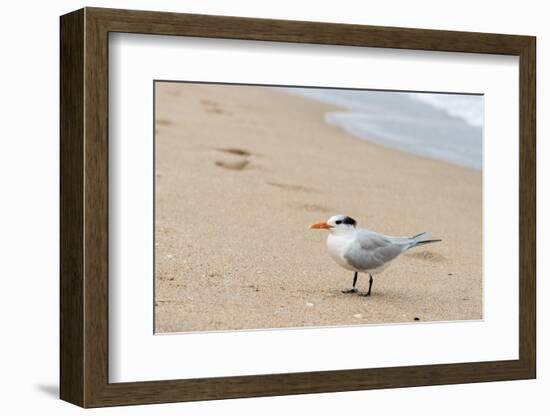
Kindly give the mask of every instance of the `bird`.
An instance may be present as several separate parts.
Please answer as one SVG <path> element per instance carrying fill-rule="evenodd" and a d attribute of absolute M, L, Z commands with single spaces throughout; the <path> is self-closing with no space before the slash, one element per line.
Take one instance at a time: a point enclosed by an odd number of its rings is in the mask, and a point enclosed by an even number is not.
<path fill-rule="evenodd" d="M 362 296 L 370 296 L 373 283 L 373 276 L 382 272 L 401 254 L 412 248 L 423 245 L 443 241 L 438 239 L 424 239 L 429 235 L 426 231 L 410 237 L 395 237 L 386 235 L 366 229 L 357 228 L 357 221 L 346 215 L 335 215 L 324 221 L 310 225 L 309 229 L 328 230 L 329 234 L 326 242 L 329 254 L 335 262 L 345 269 L 354 272 L 352 288 L 341 290 L 345 294 L 356 293 Z M 369 275 L 369 286 L 367 292 L 359 292 L 356 288 L 358 273 L 365 273 Z"/>

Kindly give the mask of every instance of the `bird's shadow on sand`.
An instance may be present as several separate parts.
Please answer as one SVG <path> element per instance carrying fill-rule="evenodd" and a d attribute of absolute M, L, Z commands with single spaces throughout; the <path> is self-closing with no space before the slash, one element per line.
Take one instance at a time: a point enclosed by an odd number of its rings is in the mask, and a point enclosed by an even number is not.
<path fill-rule="evenodd" d="M 394 291 L 375 292 L 373 288 L 371 295 L 367 296 L 362 296 L 357 293 L 342 293 L 342 290 L 331 290 L 326 293 L 332 298 L 337 298 L 346 301 L 346 300 L 355 301 L 355 298 L 365 302 L 372 301 L 374 302 L 382 300 L 388 304 L 395 303 L 403 303 L 410 302 L 413 296 L 404 292 Z M 361 293 L 366 293 L 366 289 L 365 291 L 360 290 Z"/>
<path fill-rule="evenodd" d="M 57 399 L 59 398 L 59 387 L 58 385 L 50 384 L 39 384 L 34 386 L 36 390 L 52 398 Z"/>

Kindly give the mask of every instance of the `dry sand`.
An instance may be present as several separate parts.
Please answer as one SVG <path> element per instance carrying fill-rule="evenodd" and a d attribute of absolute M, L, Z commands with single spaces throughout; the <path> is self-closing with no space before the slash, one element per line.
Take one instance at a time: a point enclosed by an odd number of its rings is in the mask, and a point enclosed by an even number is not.
<path fill-rule="evenodd" d="M 482 177 L 480 172 L 388 149 L 359 139 L 323 122 L 324 113 L 335 108 L 271 88 L 170 83 L 156 83 L 156 248 L 155 313 L 156 332 L 175 332 L 410 322 L 482 319 Z M 341 294 L 341 290 L 351 286 L 352 273 L 341 268 L 329 257 L 325 244 L 326 232 L 308 229 L 308 225 L 338 213 L 350 215 L 358 221 L 360 226 L 391 235 L 412 235 L 426 230 L 444 242 L 411 250 L 395 261 L 384 273 L 375 277 L 372 297 Z M 364 290 L 369 286 L 366 275 L 359 275 L 358 288 Z"/>

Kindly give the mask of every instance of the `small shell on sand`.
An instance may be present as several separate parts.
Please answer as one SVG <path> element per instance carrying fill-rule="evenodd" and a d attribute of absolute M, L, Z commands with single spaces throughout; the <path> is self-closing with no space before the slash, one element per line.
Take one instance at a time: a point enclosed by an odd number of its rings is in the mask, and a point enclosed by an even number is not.
<path fill-rule="evenodd" d="M 306 302 L 306 306 L 311 307 L 315 306 L 314 305 L 314 303 L 310 302 Z"/>
<path fill-rule="evenodd" d="M 169 259 L 171 259 L 175 257 L 171 254 L 168 254 L 166 257 Z"/>
<path fill-rule="evenodd" d="M 359 313 L 358 314 L 354 314 L 353 317 L 358 319 L 363 318 L 363 315 Z"/>

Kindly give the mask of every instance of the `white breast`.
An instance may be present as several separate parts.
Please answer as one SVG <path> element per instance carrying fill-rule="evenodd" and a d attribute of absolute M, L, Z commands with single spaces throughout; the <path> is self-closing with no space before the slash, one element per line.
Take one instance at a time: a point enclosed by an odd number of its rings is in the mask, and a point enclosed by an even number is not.
<path fill-rule="evenodd" d="M 329 233 L 326 243 L 330 255 L 334 261 L 344 268 L 348 270 L 355 271 L 355 269 L 346 262 L 343 257 L 343 254 L 349 245 L 353 242 L 354 238 L 354 233 Z"/>

